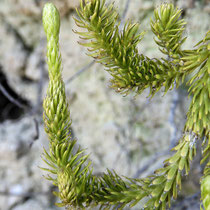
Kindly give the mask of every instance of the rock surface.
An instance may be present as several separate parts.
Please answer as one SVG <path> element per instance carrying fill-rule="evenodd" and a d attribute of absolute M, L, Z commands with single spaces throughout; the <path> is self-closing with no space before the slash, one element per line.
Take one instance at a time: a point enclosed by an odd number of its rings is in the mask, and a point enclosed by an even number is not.
<path fill-rule="evenodd" d="M 3 72 L 14 91 L 29 101 L 32 107 L 32 111 L 26 111 L 22 117 L 14 121 L 6 120 L 0 124 L 0 210 L 47 210 L 58 209 L 53 204 L 58 201 L 52 196 L 53 186 L 43 178 L 44 172 L 38 168 L 44 166 L 41 156 L 43 146 L 48 148 L 48 141 L 44 132 L 41 111 L 41 104 L 47 85 L 47 67 L 45 63 L 46 42 L 41 23 L 41 13 L 43 5 L 46 1 L 42 0 L 0 0 L 0 64 L 3 68 Z M 151 101 L 147 98 L 148 90 L 134 99 L 133 95 L 125 97 L 116 93 L 108 87 L 109 81 L 109 76 L 100 65 L 95 64 L 66 85 L 70 106 L 73 133 L 82 147 L 87 149 L 87 153 L 91 153 L 91 157 L 95 173 L 101 173 L 107 168 L 114 169 L 120 174 L 133 177 L 138 176 L 145 176 L 152 173 L 156 168 L 160 167 L 163 161 L 168 156 L 165 152 L 169 148 L 174 130 L 174 125 L 170 124 L 171 109 L 174 98 L 178 97 L 178 104 L 175 111 L 175 125 L 177 129 L 176 138 L 180 137 L 184 124 L 186 111 L 189 104 L 186 95 L 186 91 L 183 87 L 177 91 L 171 91 L 164 97 L 160 91 Z M 61 13 L 60 45 L 63 63 L 63 77 L 65 82 L 81 69 L 93 60 L 85 55 L 86 50 L 77 44 L 78 36 L 72 32 L 72 29 L 78 30 L 71 15 L 76 15 L 74 9 L 79 4 L 79 0 L 55 0 L 54 2 Z M 151 57 L 160 56 L 157 48 L 152 40 L 153 36 L 149 28 L 149 23 L 154 7 L 163 1 L 157 1 L 155 5 L 152 1 L 132 0 L 125 17 L 142 23 L 141 30 L 149 30 L 139 47 L 139 51 Z M 186 47 L 192 47 L 191 43 L 195 43 L 201 39 L 209 27 L 208 18 L 208 7 L 195 4 L 190 10 L 188 4 L 183 5 L 183 1 L 179 1 L 179 7 L 186 7 L 186 18 L 189 23 L 186 34 L 191 36 L 186 43 Z M 122 16 L 126 4 L 125 0 L 116 0 L 115 2 Z M 39 129 L 39 137 L 36 141 L 37 130 L 34 118 L 38 121 Z M 202 24 L 196 21 L 202 16 Z M 199 190 L 199 186 L 195 185 L 195 189 Z"/>

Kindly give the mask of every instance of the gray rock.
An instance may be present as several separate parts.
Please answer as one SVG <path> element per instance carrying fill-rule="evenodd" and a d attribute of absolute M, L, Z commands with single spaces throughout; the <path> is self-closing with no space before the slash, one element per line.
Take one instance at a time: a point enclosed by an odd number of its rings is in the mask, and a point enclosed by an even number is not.
<path fill-rule="evenodd" d="M 164 98 L 161 90 L 151 101 L 147 98 L 148 90 L 144 91 L 142 95 L 135 98 L 132 94 L 126 97 L 116 93 L 108 87 L 110 77 L 101 65 L 95 64 L 66 85 L 70 107 L 73 133 L 82 147 L 87 148 L 86 153 L 90 154 L 94 169 L 94 174 L 104 172 L 107 168 L 116 170 L 119 174 L 134 177 L 145 176 L 152 173 L 155 169 L 161 166 L 163 161 L 169 155 L 163 152 L 169 148 L 174 127 L 169 122 L 171 107 L 174 95 L 170 90 Z M 48 141 L 43 126 L 40 113 L 36 112 L 36 117 L 39 122 L 39 137 L 38 141 L 33 141 L 36 131 L 32 117 L 27 113 L 15 121 L 6 121 L 0 125 L 0 209 L 4 210 L 11 209 L 16 210 L 41 209 L 57 209 L 53 204 L 58 201 L 52 195 L 52 184 L 42 177 L 47 174 L 38 167 L 46 167 L 40 157 L 43 151 L 43 146 L 48 149 Z M 46 41 L 41 22 L 41 11 L 45 1 L 39 0 L 0 0 L 0 63 L 9 83 L 15 92 L 29 100 L 36 111 L 41 109 L 40 105 L 47 87 L 47 67 L 45 63 Z M 56 0 L 55 3 L 61 13 L 60 50 L 62 54 L 63 66 L 63 77 L 65 82 L 93 60 L 84 55 L 87 51 L 82 47 L 78 45 L 79 38 L 71 29 L 79 30 L 73 20 L 72 15 L 76 15 L 73 9 L 78 5 L 79 1 L 66 0 L 62 1 Z M 130 4 L 126 18 L 141 22 L 140 31 L 148 31 L 139 46 L 139 52 L 151 57 L 162 56 L 152 40 L 153 36 L 149 26 L 149 20 L 152 16 L 153 7 L 164 1 L 155 1 L 132 0 Z M 186 18 L 189 24 L 186 34 L 190 36 L 185 45 L 186 48 L 197 42 L 206 33 L 208 26 L 208 15 L 205 8 L 195 7 L 187 11 Z M 179 93 L 179 101 L 175 113 L 175 124 L 177 128 L 177 138 L 181 135 L 189 102 L 186 98 L 185 90 L 181 89 Z M 116 4 L 122 16 L 127 1 L 115 0 Z M 199 186 L 195 185 L 194 191 L 198 190 Z M 202 19 L 202 25 L 197 21 Z M 151 162 L 155 157 L 155 161 Z"/>

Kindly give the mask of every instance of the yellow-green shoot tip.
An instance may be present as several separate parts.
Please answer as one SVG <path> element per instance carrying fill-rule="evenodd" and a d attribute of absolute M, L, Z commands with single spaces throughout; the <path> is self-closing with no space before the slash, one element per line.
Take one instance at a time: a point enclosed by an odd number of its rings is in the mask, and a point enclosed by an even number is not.
<path fill-rule="evenodd" d="M 43 14 L 42 18 L 43 22 L 44 30 L 46 34 L 47 38 L 49 38 L 51 36 L 57 37 L 59 35 L 60 25 L 60 16 L 58 11 L 54 4 L 50 3 L 46 3 L 43 9 Z"/>

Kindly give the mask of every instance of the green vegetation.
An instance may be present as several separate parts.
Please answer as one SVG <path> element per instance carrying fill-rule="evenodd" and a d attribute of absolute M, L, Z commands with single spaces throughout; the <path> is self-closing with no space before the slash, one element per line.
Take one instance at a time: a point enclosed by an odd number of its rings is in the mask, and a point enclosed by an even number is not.
<path fill-rule="evenodd" d="M 206 165 L 201 182 L 201 192 L 204 209 L 210 209 L 210 121 L 210 46 L 210 30 L 206 34 L 205 38 L 198 43 L 193 50 L 182 50 L 182 45 L 187 38 L 183 38 L 186 22 L 180 18 L 182 12 L 171 4 L 163 4 L 154 11 L 154 18 L 151 22 L 151 28 L 156 37 L 155 40 L 161 52 L 168 57 L 160 59 L 151 59 L 142 54 L 138 53 L 137 45 L 143 37 L 144 33 L 138 33 L 140 25 L 127 22 L 121 32 L 119 28 L 119 17 L 113 5 L 106 5 L 104 0 L 81 0 L 81 7 L 77 10 L 78 18 L 74 20 L 78 26 L 82 28 L 82 32 L 74 31 L 85 41 L 80 44 L 88 48 L 89 53 L 97 62 L 101 63 L 112 76 L 111 82 L 114 89 L 118 92 L 128 94 L 133 91 L 138 95 L 145 89 L 149 87 L 151 97 L 162 88 L 167 91 L 184 83 L 189 87 L 189 93 L 192 97 L 183 134 L 177 146 L 173 148 L 175 154 L 164 162 L 164 167 L 157 170 L 151 176 L 141 179 L 124 178 L 109 170 L 100 177 L 94 175 L 90 162 L 82 149 L 76 147 L 76 140 L 72 139 L 70 131 L 71 120 L 65 93 L 65 86 L 61 74 L 61 57 L 58 43 L 60 22 L 59 13 L 53 4 L 49 3 L 45 5 L 43 12 L 43 24 L 47 39 L 47 61 L 49 68 L 49 76 L 50 80 L 46 97 L 43 104 L 45 129 L 49 138 L 49 153 L 45 149 L 43 159 L 49 167 L 44 169 L 53 174 L 45 177 L 58 186 L 59 192 L 55 193 L 61 200 L 60 206 L 65 206 L 69 209 L 84 209 L 89 206 L 99 205 L 108 209 L 114 207 L 121 209 L 128 204 L 133 207 L 140 201 L 144 202 L 144 209 L 164 209 L 171 204 L 171 198 L 176 199 L 178 191 L 181 187 L 181 179 L 183 174 L 188 174 L 190 170 L 190 163 L 196 154 L 196 141 L 203 141 L 203 159 L 201 163 Z M 189 78 L 187 82 L 185 77 Z"/>

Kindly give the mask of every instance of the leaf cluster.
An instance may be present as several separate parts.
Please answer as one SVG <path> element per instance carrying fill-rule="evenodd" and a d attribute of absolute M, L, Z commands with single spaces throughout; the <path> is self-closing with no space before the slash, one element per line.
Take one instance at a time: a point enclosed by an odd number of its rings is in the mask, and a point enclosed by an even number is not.
<path fill-rule="evenodd" d="M 154 95 L 163 85 L 165 88 L 165 93 L 174 86 L 174 82 L 176 79 L 177 85 L 184 74 L 178 71 L 179 64 L 171 62 L 164 58 L 160 59 L 155 58 L 151 59 L 138 52 L 137 44 L 143 39 L 144 32 L 138 34 L 139 24 L 135 24 L 130 22 L 126 23 L 122 31 L 119 30 L 118 14 L 112 4 L 105 6 L 105 0 L 92 0 L 85 3 L 81 2 L 81 7 L 77 12 L 79 19 L 75 19 L 77 25 L 81 28 L 85 28 L 87 32 L 81 32 L 75 31 L 86 42 L 80 42 L 80 44 L 88 48 L 88 55 L 96 59 L 96 61 L 104 65 L 113 78 L 111 80 L 111 87 L 115 88 L 117 92 L 121 92 L 127 94 L 131 91 L 134 91 L 139 94 L 146 88 L 150 88 L 151 95 Z M 155 12 L 155 20 L 151 23 L 153 31 L 159 38 L 163 38 L 161 43 L 157 41 L 160 46 L 164 46 L 168 49 L 178 40 L 179 46 L 173 46 L 175 53 L 179 49 L 184 40 L 180 41 L 181 32 L 184 30 L 183 26 L 185 23 L 178 20 L 180 14 L 180 10 L 175 10 L 172 4 L 167 5 L 162 5 L 161 10 L 164 10 L 159 17 L 157 9 Z M 163 23 L 160 23 L 160 19 L 164 19 Z M 168 27 L 166 23 L 171 22 Z M 166 27 L 168 31 L 164 31 Z M 169 45 L 165 44 L 169 41 Z M 168 11 L 171 13 L 168 16 Z"/>
<path fill-rule="evenodd" d="M 151 22 L 151 29 L 156 37 L 155 41 L 166 58 L 150 58 L 138 52 L 138 46 L 145 32 L 139 33 L 139 24 L 134 24 L 130 22 L 125 23 L 123 30 L 119 29 L 119 16 L 113 4 L 106 5 L 104 0 L 81 0 L 80 9 L 76 10 L 79 17 L 75 19 L 77 25 L 82 28 L 82 32 L 75 31 L 84 41 L 79 44 L 88 48 L 88 55 L 93 57 L 97 62 L 101 63 L 112 76 L 111 86 L 119 92 L 126 94 L 132 91 L 139 95 L 145 88 L 150 88 L 150 94 L 153 95 L 163 87 L 165 92 L 174 87 L 175 83 L 177 88 L 184 81 L 187 75 L 190 79 L 186 83 L 189 87 L 189 93 L 192 97 L 183 134 L 177 146 L 172 149 L 176 152 L 169 159 L 165 160 L 163 167 L 159 169 L 152 175 L 143 179 L 135 179 L 119 176 L 116 172 L 108 170 L 101 176 L 94 176 L 88 155 L 76 144 L 76 140 L 72 139 L 70 130 L 71 120 L 65 93 L 65 86 L 61 74 L 61 58 L 58 45 L 60 21 L 59 13 L 53 4 L 46 4 L 43 13 L 43 23 L 48 42 L 47 47 L 47 61 L 49 68 L 49 75 L 50 81 L 46 97 L 43 104 L 45 129 L 49 139 L 49 153 L 44 149 L 43 159 L 50 168 L 42 168 L 52 174 L 45 177 L 58 186 L 59 191 L 54 193 L 61 199 L 59 206 L 65 206 L 69 209 L 76 208 L 84 209 L 89 206 L 100 205 L 102 209 L 109 209 L 115 207 L 122 210 L 128 203 L 132 208 L 139 202 L 143 202 L 144 209 L 165 209 L 170 205 L 172 196 L 176 200 L 178 192 L 181 188 L 181 176 L 190 172 L 190 163 L 196 154 L 196 144 L 199 139 L 205 139 L 203 146 L 203 159 L 200 164 L 206 163 L 204 175 L 201 181 L 202 198 L 204 207 L 208 208 L 210 201 L 209 177 L 210 177 L 209 165 L 210 149 L 209 139 L 210 129 L 210 61 L 209 57 L 210 53 L 210 31 L 206 34 L 205 38 L 198 43 L 193 50 L 182 50 L 182 45 L 186 39 L 182 37 L 186 22 L 181 17 L 181 11 L 170 4 L 163 4 L 154 11 L 154 18 Z"/>

